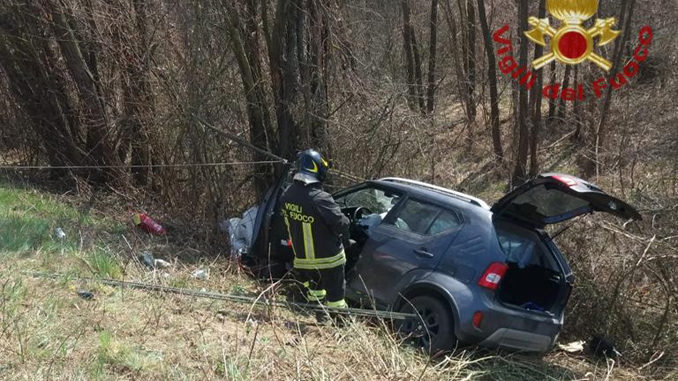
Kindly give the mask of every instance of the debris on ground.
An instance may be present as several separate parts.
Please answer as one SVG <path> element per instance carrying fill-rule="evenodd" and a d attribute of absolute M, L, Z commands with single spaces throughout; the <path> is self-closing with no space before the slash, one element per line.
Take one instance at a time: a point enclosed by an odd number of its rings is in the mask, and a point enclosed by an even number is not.
<path fill-rule="evenodd" d="M 150 234 L 155 235 L 166 235 L 166 229 L 146 214 L 135 214 L 133 218 L 134 224 L 143 230 Z"/>
<path fill-rule="evenodd" d="M 258 212 L 259 206 L 254 206 L 244 212 L 242 218 L 233 218 L 223 221 L 219 224 L 220 230 L 223 232 L 228 233 L 231 250 L 230 254 L 232 259 L 236 259 L 240 257 L 244 254 L 247 254 L 251 246 L 255 220 Z"/>
<path fill-rule="evenodd" d="M 209 269 L 198 269 L 193 272 L 191 277 L 197 279 L 204 280 L 208 280 L 209 278 Z"/>
<path fill-rule="evenodd" d="M 588 344 L 588 352 L 595 356 L 602 357 L 606 357 L 612 359 L 616 359 L 622 355 L 615 347 L 613 342 L 609 339 L 598 335 L 594 335 L 591 339 Z"/>
<path fill-rule="evenodd" d="M 139 258 L 140 262 L 144 265 L 149 269 L 154 269 L 155 267 L 155 259 L 152 253 L 147 251 L 143 251 L 140 256 Z"/>
<path fill-rule="evenodd" d="M 585 341 L 581 340 L 565 344 L 558 344 L 558 348 L 563 351 L 570 353 L 575 353 L 582 352 L 584 351 L 584 347 Z"/>
<path fill-rule="evenodd" d="M 155 258 L 151 252 L 147 251 L 143 251 L 139 257 L 139 261 L 150 270 L 155 269 L 163 269 L 171 267 L 171 263 L 162 259 Z"/>
<path fill-rule="evenodd" d="M 66 234 L 63 230 L 63 229 L 59 227 L 55 230 L 55 234 L 58 240 L 63 240 L 66 238 Z"/>
<path fill-rule="evenodd" d="M 82 299 L 88 300 L 92 300 L 94 299 L 94 295 L 92 292 L 84 290 L 78 290 L 77 293 Z"/>
<path fill-rule="evenodd" d="M 153 263 L 155 268 L 160 268 L 162 269 L 167 268 L 171 266 L 171 263 L 168 262 L 162 259 L 155 259 Z"/>

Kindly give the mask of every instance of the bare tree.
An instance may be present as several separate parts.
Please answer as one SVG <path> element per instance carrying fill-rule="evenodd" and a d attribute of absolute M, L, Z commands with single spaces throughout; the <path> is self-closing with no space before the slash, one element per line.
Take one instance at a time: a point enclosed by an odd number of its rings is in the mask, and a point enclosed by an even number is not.
<path fill-rule="evenodd" d="M 538 70 L 536 84 L 531 90 L 530 103 L 530 109 L 532 113 L 532 120 L 530 138 L 530 168 L 529 172 L 531 176 L 535 176 L 539 172 L 538 153 L 538 145 L 540 137 L 542 118 L 542 96 L 541 92 L 543 85 L 543 70 Z M 541 19 L 545 17 L 545 0 L 539 0 L 538 17 Z M 541 45 L 537 44 L 534 50 L 534 55 L 535 59 L 541 57 L 544 49 Z"/>
<path fill-rule="evenodd" d="M 492 138 L 494 153 L 498 161 L 503 161 L 503 150 L 501 140 L 499 100 L 497 85 L 496 61 L 493 49 L 493 45 L 490 28 L 488 24 L 484 0 L 478 0 L 477 5 L 480 24 L 485 46 L 485 50 L 487 58 L 488 77 L 490 96 L 490 119 Z"/>
<path fill-rule="evenodd" d="M 465 37 L 466 35 L 464 57 L 467 76 L 468 107 L 469 107 L 468 113 L 471 123 L 476 120 L 477 106 L 474 99 L 475 95 L 476 81 L 476 60 L 475 56 L 476 48 L 476 21 L 474 4 L 472 0 L 467 0 L 466 3 Z"/>
<path fill-rule="evenodd" d="M 623 63 L 622 59 L 624 54 L 624 48 L 629 40 L 631 29 L 631 25 L 634 13 L 635 4 L 635 0 L 622 0 L 620 15 L 619 19 L 622 20 L 622 27 L 623 33 L 622 38 L 618 39 L 615 45 L 615 52 L 613 60 L 613 67 L 610 73 L 609 79 L 615 78 L 622 68 Z M 601 149 L 605 146 L 607 134 L 609 113 L 613 88 L 609 86 L 604 97 L 601 112 L 600 121 L 595 132 L 595 150 L 596 158 L 595 162 L 589 161 L 587 167 L 583 169 L 587 175 L 592 175 L 594 168 L 598 171 L 599 158 L 598 156 Z"/>
<path fill-rule="evenodd" d="M 518 144 L 514 171 L 512 178 L 512 183 L 516 184 L 526 179 L 527 171 L 528 141 L 529 133 L 527 122 L 529 117 L 528 108 L 528 95 L 527 90 L 524 86 L 520 86 L 517 119 L 517 124 Z M 528 47 L 527 38 L 524 32 L 527 30 L 528 8 L 527 0 L 518 0 L 518 15 L 520 26 L 520 36 L 519 63 L 520 67 L 526 67 L 527 63 Z"/>
<path fill-rule="evenodd" d="M 241 10 L 227 2 L 225 4 L 224 20 L 230 43 L 240 71 L 244 94 L 247 101 L 247 108 L 250 128 L 249 133 L 251 142 L 254 146 L 269 150 L 269 131 L 272 131 L 270 117 L 268 111 L 261 67 L 260 50 L 256 26 L 255 9 L 252 1 L 248 1 L 244 17 Z M 279 55 L 277 39 L 269 48 L 271 52 L 271 68 L 274 87 L 278 85 L 279 90 L 276 96 L 279 129 L 288 129 L 288 124 L 291 117 L 287 118 L 284 88 L 280 84 L 282 77 L 277 59 Z M 265 166 L 259 165 L 255 179 L 255 187 L 260 195 L 264 193 L 270 184 L 269 169 Z M 283 14 L 287 11 L 287 7 L 283 5 L 277 10 Z M 266 159 L 260 154 L 256 154 L 255 159 L 259 161 Z M 279 145 L 283 146 L 282 140 Z"/>
<path fill-rule="evenodd" d="M 430 21 L 430 31 L 429 54 L 428 76 L 427 101 L 427 105 L 426 110 L 428 114 L 431 114 L 434 110 L 436 83 L 436 70 L 437 52 L 438 6 L 438 0 L 431 0 Z"/>
<path fill-rule="evenodd" d="M 559 123 L 562 123 L 566 116 L 567 112 L 567 104 L 564 98 L 565 97 L 561 97 L 558 103 L 556 114 L 556 118 L 558 119 Z M 572 65 L 567 65 L 565 69 L 562 85 L 561 92 L 570 87 L 571 76 L 572 74 Z"/>

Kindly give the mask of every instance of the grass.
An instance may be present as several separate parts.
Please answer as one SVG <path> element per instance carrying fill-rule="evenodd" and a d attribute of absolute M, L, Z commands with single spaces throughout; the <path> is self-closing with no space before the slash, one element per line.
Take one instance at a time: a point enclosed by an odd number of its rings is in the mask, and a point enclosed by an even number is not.
<path fill-rule="evenodd" d="M 205 379 L 250 380 L 511 380 L 638 379 L 640 374 L 556 352 L 543 359 L 466 350 L 432 361 L 415 349 L 403 345 L 383 321 L 359 321 L 342 328 L 319 325 L 310 317 L 298 315 L 284 309 L 260 310 L 249 306 L 118 289 L 92 282 L 77 281 L 75 276 L 117 278 L 238 294 L 258 292 L 262 287 L 221 261 L 212 263 L 209 281 L 193 280 L 190 275 L 198 265 L 178 262 L 164 272 L 144 270 L 134 259 L 141 251 L 150 250 L 170 261 L 169 253 L 182 251 L 168 241 L 139 234 L 122 220 L 111 219 L 118 211 L 84 213 L 76 199 L 49 195 L 0 183 L 0 323 L 0 379 L 13 380 Z M 66 275 L 56 281 L 26 277 L 21 271 L 57 271 Z M 88 290 L 95 294 L 94 300 L 84 300 L 77 295 L 76 290 Z M 61 226 L 68 234 L 64 240 L 57 239 L 52 232 Z"/>

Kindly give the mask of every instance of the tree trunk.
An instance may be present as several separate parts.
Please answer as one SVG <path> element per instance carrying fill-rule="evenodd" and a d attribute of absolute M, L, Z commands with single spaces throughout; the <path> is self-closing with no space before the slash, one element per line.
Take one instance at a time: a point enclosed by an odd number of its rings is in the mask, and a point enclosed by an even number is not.
<path fill-rule="evenodd" d="M 132 122 L 131 155 L 132 172 L 137 185 L 148 185 L 151 172 L 151 146 L 149 126 L 150 117 L 154 108 L 154 101 L 149 77 L 150 71 L 150 59 L 148 55 L 150 45 L 147 27 L 147 0 L 134 0 L 133 5 L 136 15 L 136 34 L 138 41 L 133 52 L 133 56 L 128 59 L 127 71 L 130 83 L 125 101 L 125 113 Z"/>
<path fill-rule="evenodd" d="M 429 54 L 428 77 L 427 102 L 426 110 L 428 114 L 432 114 L 434 109 L 435 103 L 436 74 L 437 48 L 438 11 L 438 0 L 431 0 L 430 23 L 430 31 Z"/>
<path fill-rule="evenodd" d="M 547 120 L 550 124 L 556 117 L 557 106 L 557 102 L 554 98 L 549 98 L 549 107 Z M 550 75 L 550 84 L 555 84 L 557 80 L 557 65 L 554 60 L 550 65 L 549 73 Z"/>
<path fill-rule="evenodd" d="M 556 116 L 558 123 L 564 123 L 564 120 L 567 115 L 567 104 L 565 100 L 561 97 L 559 101 L 557 109 Z M 562 86 L 562 91 L 570 87 L 571 78 L 572 70 L 572 65 L 566 65 Z"/>
<path fill-rule="evenodd" d="M 50 63 L 54 61 L 46 40 L 31 41 L 31 35 L 22 35 L 18 28 L 5 29 L 9 24 L 5 19 L 0 26 L 0 67 L 4 70 L 9 82 L 9 88 L 17 104 L 21 105 L 31 122 L 32 127 L 41 140 L 51 166 L 78 165 L 83 163 L 83 138 L 73 117 L 74 111 L 70 101 L 66 95 L 65 86 L 61 81 L 60 77 L 53 75 Z M 65 170 L 55 170 L 50 173 L 53 178 L 59 178 L 67 175 Z"/>
<path fill-rule="evenodd" d="M 414 58 L 415 70 L 415 75 L 417 95 L 417 101 L 419 106 L 419 110 L 423 113 L 425 113 L 425 106 L 424 87 L 423 83 L 422 62 L 418 43 L 416 38 L 416 34 L 413 26 L 410 25 L 410 29 L 411 29 L 409 34 L 412 40 L 412 49 Z"/>
<path fill-rule="evenodd" d="M 401 3 L 403 15 L 403 36 L 406 67 L 407 74 L 408 98 L 408 103 L 411 110 L 415 110 L 417 106 L 417 94 L 418 94 L 416 82 L 415 69 L 415 61 L 411 34 L 412 32 L 410 16 L 410 9 L 408 0 L 402 0 Z"/>
<path fill-rule="evenodd" d="M 532 127 L 530 141 L 530 176 L 534 176 L 538 174 L 539 170 L 538 157 L 538 148 L 542 119 L 542 96 L 541 92 L 543 85 L 543 70 L 539 70 L 537 74 L 536 86 L 531 89 L 530 110 L 532 110 Z M 540 19 L 545 17 L 545 0 L 540 0 L 539 4 L 538 15 Z M 537 44 L 535 46 L 534 57 L 536 59 L 542 56 L 544 50 L 542 46 Z"/>
<path fill-rule="evenodd" d="M 527 119 L 529 118 L 528 107 L 527 90 L 524 86 L 520 86 L 519 93 L 518 115 L 517 119 L 518 147 L 514 172 L 512 179 L 512 184 L 516 185 L 526 179 L 529 130 L 528 132 Z M 520 38 L 519 61 L 520 67 L 526 67 L 528 51 L 527 38 L 524 33 L 527 29 L 528 7 L 527 0 L 518 0 L 518 15 L 520 26 Z"/>
<path fill-rule="evenodd" d="M 248 32 L 235 7 L 228 2 L 224 2 L 226 9 L 224 16 L 225 24 L 230 44 L 239 67 L 247 109 L 250 128 L 250 141 L 254 146 L 268 150 L 268 132 L 270 128 L 270 120 L 265 100 L 264 85 L 257 70 L 259 63 L 259 50 L 254 46 L 246 46 L 244 41 L 252 36 L 245 36 Z M 256 173 L 254 179 L 256 192 L 262 197 L 271 184 L 270 168 L 265 165 L 257 165 L 255 169 Z M 282 80 L 278 68 L 274 66 L 272 61 L 271 69 L 273 86 L 277 90 L 277 84 Z M 254 159 L 258 161 L 267 159 L 262 154 L 254 153 Z M 275 111 L 279 114 L 285 110 L 278 106 Z M 277 48 L 277 41 L 270 44 Z M 279 102 L 279 93 L 275 99 Z M 250 45 L 256 41 L 250 40 Z M 255 24 L 252 20 L 250 26 Z M 252 62 L 253 57 L 257 62 Z M 277 122 L 281 123 L 282 117 Z M 276 53 L 271 55 L 277 57 Z M 282 138 L 280 143 L 282 147 Z"/>
<path fill-rule="evenodd" d="M 622 38 L 617 40 L 615 47 L 615 53 L 613 61 L 613 66 L 608 81 L 616 77 L 620 71 L 623 64 L 624 48 L 629 39 L 631 30 L 631 25 L 634 13 L 635 4 L 635 0 L 623 0 L 620 19 L 623 23 L 622 27 L 623 33 Z M 613 87 L 609 85 L 608 86 L 603 102 L 600 121 L 596 129 L 595 144 L 595 152 L 596 160 L 595 167 L 597 171 L 599 161 L 599 152 L 605 147 L 608 130 L 607 124 L 611 102 Z M 586 172 L 589 176 L 593 174 L 593 165 L 589 165 Z"/>
<path fill-rule="evenodd" d="M 331 150 L 326 120 L 329 116 L 327 77 L 327 69 L 330 52 L 329 45 L 330 32 L 326 13 L 320 0 L 309 0 L 310 40 L 310 45 L 308 50 L 310 53 L 311 71 L 310 75 L 311 83 L 311 94 L 312 98 L 311 108 L 305 111 L 311 113 L 310 140 L 306 142 L 306 145 L 314 147 L 324 152 L 325 156 L 331 156 Z"/>
<path fill-rule="evenodd" d="M 579 139 L 581 134 L 582 121 L 581 112 L 581 101 L 576 97 L 573 103 L 573 113 L 574 121 L 576 126 L 575 131 L 573 138 L 575 141 Z M 578 65 L 574 67 L 573 84 L 576 89 L 580 82 L 579 79 L 579 67 Z"/>
<path fill-rule="evenodd" d="M 466 55 L 465 59 L 467 63 L 467 79 L 468 83 L 467 87 L 468 95 L 468 99 L 470 122 L 470 129 L 472 125 L 476 118 L 477 113 L 477 109 L 475 101 L 476 73 L 476 62 L 475 58 L 476 44 L 476 35 L 475 10 L 472 0 L 467 0 L 466 14 L 467 44 Z"/>
<path fill-rule="evenodd" d="M 459 93 L 459 97 L 464 107 L 463 108 L 469 122 L 471 118 L 468 113 L 470 108 L 468 97 L 468 93 L 466 90 L 466 82 L 464 65 L 463 60 L 463 53 L 460 53 L 464 43 L 459 41 L 457 37 L 458 31 L 456 22 L 451 7 L 450 0 L 444 1 L 444 12 L 447 23 L 450 30 L 450 34 L 452 39 L 452 45 L 451 47 L 453 60 L 453 64 L 456 76 L 457 90 Z"/>
<path fill-rule="evenodd" d="M 83 117 L 87 132 L 87 140 L 86 147 L 90 164 L 105 166 L 106 165 L 116 165 L 121 163 L 114 153 L 109 136 L 109 123 L 103 99 L 100 94 L 93 72 L 97 69 L 89 67 L 76 36 L 82 34 L 76 30 L 75 24 L 69 21 L 70 15 L 65 13 L 62 5 L 51 4 L 51 15 L 54 21 L 53 26 L 57 41 L 65 60 L 66 66 L 75 84 L 81 99 L 81 106 L 83 110 Z M 96 169 L 91 171 L 91 181 L 102 182 L 115 178 L 111 171 Z"/>
<path fill-rule="evenodd" d="M 484 0 L 477 0 L 478 14 L 485 46 L 488 65 L 488 78 L 489 84 L 491 113 L 490 118 L 492 138 L 494 154 L 498 161 L 503 161 L 503 150 L 501 142 L 500 116 L 496 70 L 496 59 L 494 54 L 493 43 L 491 35 L 491 31 L 488 24 Z"/>

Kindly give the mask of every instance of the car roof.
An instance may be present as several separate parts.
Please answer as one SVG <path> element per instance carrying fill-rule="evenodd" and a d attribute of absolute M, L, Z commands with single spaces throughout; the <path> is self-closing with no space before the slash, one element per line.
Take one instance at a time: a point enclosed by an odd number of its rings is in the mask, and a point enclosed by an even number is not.
<path fill-rule="evenodd" d="M 490 208 L 487 203 L 480 199 L 466 194 L 438 186 L 414 180 L 391 177 L 371 181 L 371 182 L 402 191 L 412 195 L 416 197 L 436 201 L 445 204 L 452 204 L 455 206 L 467 206 L 484 210 L 489 211 Z"/>

